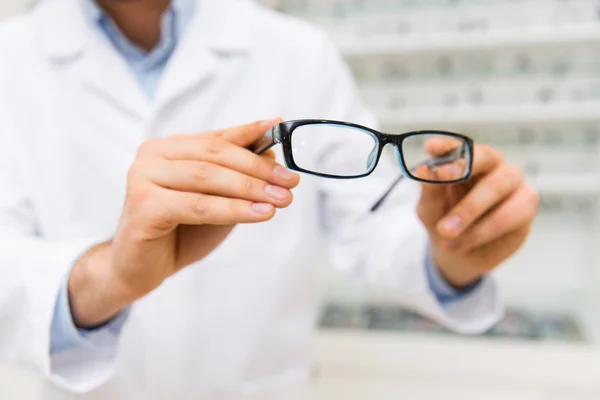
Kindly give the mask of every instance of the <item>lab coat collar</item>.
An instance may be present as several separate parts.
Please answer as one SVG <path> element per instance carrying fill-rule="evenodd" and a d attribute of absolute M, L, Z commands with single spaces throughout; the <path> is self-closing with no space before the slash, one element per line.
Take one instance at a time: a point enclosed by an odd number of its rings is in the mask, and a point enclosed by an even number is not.
<path fill-rule="evenodd" d="M 56 60 L 68 60 L 78 56 L 85 52 L 90 43 L 90 38 L 93 33 L 93 28 L 86 16 L 83 2 L 79 0 L 56 0 L 41 3 L 37 10 L 36 26 L 39 41 L 46 56 Z M 241 4 L 250 2 L 242 0 L 195 0 L 196 4 L 196 11 L 190 22 L 189 28 L 199 40 L 199 44 L 204 44 L 212 50 L 219 52 L 244 52 L 249 46 L 249 22 L 245 17 Z"/>
<path fill-rule="evenodd" d="M 154 104 L 150 104 L 144 95 L 117 51 L 99 43 L 100 34 L 86 16 L 82 0 L 55 0 L 43 3 L 38 7 L 35 24 L 43 52 L 53 61 L 63 64 L 80 62 L 83 68 L 83 85 L 106 98 L 133 117 L 146 119 L 192 88 L 210 78 L 218 67 L 219 58 L 224 55 L 244 53 L 250 48 L 250 20 L 247 12 L 252 3 L 242 0 L 196 0 L 196 11 L 165 72 L 158 89 Z"/>

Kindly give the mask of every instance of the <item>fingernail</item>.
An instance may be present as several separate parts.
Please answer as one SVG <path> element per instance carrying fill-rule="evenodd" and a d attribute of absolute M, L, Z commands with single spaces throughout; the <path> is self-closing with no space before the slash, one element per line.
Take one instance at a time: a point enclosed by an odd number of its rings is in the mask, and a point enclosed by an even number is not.
<path fill-rule="evenodd" d="M 450 233 L 457 233 L 459 232 L 461 228 L 462 222 L 461 218 L 457 216 L 453 216 L 447 218 L 442 222 L 441 227 L 445 232 Z"/>
<path fill-rule="evenodd" d="M 275 117 L 277 118 L 272 118 L 261 121 L 260 124 L 261 127 L 271 126 L 277 123 L 281 120 L 279 117 Z"/>
<path fill-rule="evenodd" d="M 252 206 L 253 210 L 260 214 L 270 214 L 273 210 L 274 207 L 270 204 L 264 203 L 254 203 Z"/>
<path fill-rule="evenodd" d="M 282 166 L 277 166 L 274 171 L 275 176 L 283 180 L 288 181 L 296 178 L 297 174 L 294 173 L 286 168 Z"/>
<path fill-rule="evenodd" d="M 278 200 L 282 200 L 286 199 L 289 195 L 289 191 L 286 189 L 276 186 L 271 185 L 267 185 L 265 189 L 265 192 L 271 197 Z"/>

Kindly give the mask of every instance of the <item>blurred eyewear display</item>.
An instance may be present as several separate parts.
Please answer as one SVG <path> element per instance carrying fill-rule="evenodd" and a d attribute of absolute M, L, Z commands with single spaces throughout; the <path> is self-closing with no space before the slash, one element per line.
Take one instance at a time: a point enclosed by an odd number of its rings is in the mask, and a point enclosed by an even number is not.
<path fill-rule="evenodd" d="M 324 329 L 342 329 L 403 332 L 423 332 L 434 334 L 456 335 L 452 331 L 433 321 L 416 313 L 393 305 L 371 304 L 348 304 L 336 302 L 326 306 L 320 320 L 320 327 Z M 521 339 L 539 341 L 584 341 L 584 336 L 577 322 L 572 316 L 559 312 L 533 313 L 522 310 L 509 308 L 504 317 L 500 322 L 483 335 L 487 337 Z"/>
<path fill-rule="evenodd" d="M 303 17 L 323 25 L 341 40 L 390 37 L 405 38 L 415 35 L 434 35 L 444 33 L 474 34 L 519 29 L 549 29 L 572 25 L 590 26 L 597 22 L 596 4 L 589 0 L 442 0 L 438 1 L 396 0 L 263 0 L 264 3 L 274 8 Z"/>
<path fill-rule="evenodd" d="M 473 159 L 473 139 L 460 134 L 441 131 L 419 131 L 400 134 L 387 134 L 354 123 L 326 120 L 296 120 L 282 123 L 273 128 L 250 149 L 259 155 L 278 144 L 283 145 L 283 153 L 287 167 L 292 170 L 325 178 L 340 179 L 355 179 L 369 176 L 376 168 L 386 145 L 395 146 L 402 173 L 373 207 L 372 211 L 376 210 L 401 180 L 405 177 L 419 182 L 433 184 L 454 184 L 464 182 L 470 179 Z"/>

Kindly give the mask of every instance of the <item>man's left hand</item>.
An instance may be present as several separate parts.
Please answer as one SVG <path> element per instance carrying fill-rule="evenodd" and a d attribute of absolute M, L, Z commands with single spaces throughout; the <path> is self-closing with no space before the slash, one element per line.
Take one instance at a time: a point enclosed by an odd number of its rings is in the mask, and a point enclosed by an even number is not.
<path fill-rule="evenodd" d="M 526 184 L 522 170 L 504 161 L 502 154 L 495 148 L 477 144 L 474 150 L 472 177 L 467 183 L 452 185 L 423 185 L 422 194 L 417 210 L 419 217 L 429 232 L 433 259 L 442 274 L 451 285 L 458 289 L 468 286 L 497 267 L 521 248 L 529 235 L 539 202 L 539 197 L 535 190 Z M 444 143 L 432 142 L 427 144 L 427 151 L 432 154 L 438 153 L 435 146 L 444 146 Z"/>

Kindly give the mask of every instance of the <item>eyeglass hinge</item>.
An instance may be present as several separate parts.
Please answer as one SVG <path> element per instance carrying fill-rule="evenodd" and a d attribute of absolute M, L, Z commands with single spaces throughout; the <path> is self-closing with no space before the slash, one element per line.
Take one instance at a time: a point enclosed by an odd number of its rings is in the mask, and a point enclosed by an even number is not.
<path fill-rule="evenodd" d="M 282 142 L 282 136 L 281 127 L 282 126 L 278 125 L 272 128 L 272 138 L 273 142 L 278 144 Z"/>

